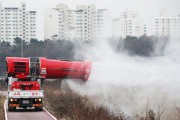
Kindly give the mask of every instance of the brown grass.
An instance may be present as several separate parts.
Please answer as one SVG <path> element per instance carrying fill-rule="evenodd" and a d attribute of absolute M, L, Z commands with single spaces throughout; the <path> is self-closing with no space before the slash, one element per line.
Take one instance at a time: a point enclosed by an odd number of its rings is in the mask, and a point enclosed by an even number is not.
<path fill-rule="evenodd" d="M 4 120 L 5 119 L 4 114 L 4 107 L 5 97 L 0 95 L 0 120 Z"/>
<path fill-rule="evenodd" d="M 147 107 L 144 111 L 145 115 L 140 114 L 140 115 L 137 114 L 133 116 L 129 116 L 123 113 L 119 113 L 119 115 L 115 116 L 108 111 L 108 109 L 101 106 L 95 106 L 91 100 L 86 96 L 81 96 L 73 92 L 67 88 L 61 88 L 60 82 L 55 80 L 56 81 L 45 81 L 44 86 L 45 96 L 45 100 L 44 104 L 47 109 L 59 120 L 180 120 L 180 107 L 175 105 L 175 107 L 170 110 L 168 109 L 159 111 L 155 114 L 154 110 L 148 108 L 148 105 Z"/>
<path fill-rule="evenodd" d="M 0 91 L 4 91 L 7 90 L 7 85 L 6 87 L 5 81 L 1 80 L 0 81 Z"/>
<path fill-rule="evenodd" d="M 0 120 L 4 120 L 5 119 L 4 116 L 4 108 L 5 96 L 0 95 Z M 0 80 L 0 91 L 4 91 L 8 89 L 6 87 L 4 81 Z"/>
<path fill-rule="evenodd" d="M 92 103 L 86 96 L 81 96 L 72 92 L 73 91 L 67 90 L 62 90 L 60 87 L 60 82 L 56 81 L 50 82 L 52 81 L 46 81 L 44 85 L 45 97 L 45 107 L 60 120 L 102 120 L 127 120 L 128 118 L 127 116 L 122 113 L 118 116 L 115 116 L 111 114 L 109 114 L 108 110 L 102 107 L 98 107 L 93 104 Z"/>

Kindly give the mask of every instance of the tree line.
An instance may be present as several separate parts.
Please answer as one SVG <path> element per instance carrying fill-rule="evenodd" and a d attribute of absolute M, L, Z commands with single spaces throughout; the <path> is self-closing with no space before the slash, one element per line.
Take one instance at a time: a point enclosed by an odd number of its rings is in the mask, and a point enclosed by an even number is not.
<path fill-rule="evenodd" d="M 156 56 L 160 56 L 164 54 L 164 51 L 169 41 L 168 37 L 164 37 L 146 36 L 144 35 L 140 37 L 127 36 L 125 39 L 120 38 L 118 39 L 114 39 L 110 40 L 110 44 L 115 51 L 118 52 L 124 52 L 132 56 L 138 56 L 147 57 Z"/>

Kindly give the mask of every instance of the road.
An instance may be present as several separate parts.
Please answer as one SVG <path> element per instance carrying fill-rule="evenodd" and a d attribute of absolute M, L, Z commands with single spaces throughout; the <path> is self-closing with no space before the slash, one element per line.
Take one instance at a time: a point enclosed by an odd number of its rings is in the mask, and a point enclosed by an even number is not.
<path fill-rule="evenodd" d="M 4 111 L 6 111 L 5 116 L 7 117 L 6 120 L 56 120 L 56 118 L 55 118 L 49 113 L 44 109 L 42 110 L 44 111 L 35 111 L 32 109 L 22 110 L 24 109 L 17 109 L 17 110 L 12 112 L 8 112 L 7 107 L 7 100 L 5 103 L 6 110 Z"/>

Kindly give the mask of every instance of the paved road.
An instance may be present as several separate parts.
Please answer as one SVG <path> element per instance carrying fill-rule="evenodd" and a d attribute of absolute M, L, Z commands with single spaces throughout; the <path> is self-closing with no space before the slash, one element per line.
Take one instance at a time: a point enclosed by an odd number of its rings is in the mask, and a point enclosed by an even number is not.
<path fill-rule="evenodd" d="M 17 111 L 9 112 L 7 110 L 7 102 L 5 102 L 6 106 L 7 118 L 7 120 L 55 120 L 53 117 L 48 114 L 45 110 L 41 111 L 34 111 L 33 109 L 29 109 L 25 110 L 21 109 L 15 110 Z"/>

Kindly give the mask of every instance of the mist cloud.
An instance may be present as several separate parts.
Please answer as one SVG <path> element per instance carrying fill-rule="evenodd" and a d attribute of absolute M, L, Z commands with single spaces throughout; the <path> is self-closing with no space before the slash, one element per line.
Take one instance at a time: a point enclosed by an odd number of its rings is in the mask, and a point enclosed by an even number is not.
<path fill-rule="evenodd" d="M 84 55 L 84 57 L 93 61 L 93 65 L 91 74 L 89 79 L 87 83 L 82 85 L 76 83 L 76 82 L 69 80 L 62 84 L 68 84 L 69 88 L 74 91 L 81 95 L 89 96 L 96 105 L 102 105 L 108 109 L 112 113 L 118 115 L 120 111 L 129 115 L 133 115 L 137 114 L 144 115 L 147 107 L 155 111 L 156 112 L 165 110 L 166 114 L 162 117 L 169 119 L 166 117 L 174 107 L 174 105 L 180 106 L 180 96 L 178 91 L 180 91 L 180 56 L 180 41 L 176 40 L 170 40 L 167 45 L 163 52 L 163 55 L 159 56 L 144 57 L 134 56 L 130 56 L 127 54 L 122 52 L 118 53 L 113 50 L 106 40 L 99 40 L 93 47 L 89 47 L 82 51 L 79 51 L 79 53 Z"/>

